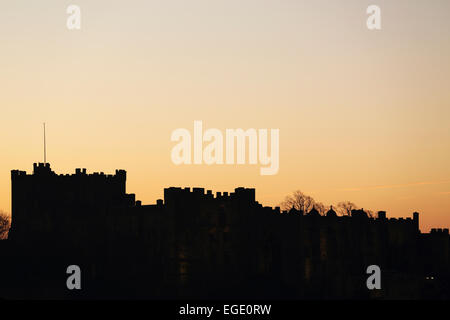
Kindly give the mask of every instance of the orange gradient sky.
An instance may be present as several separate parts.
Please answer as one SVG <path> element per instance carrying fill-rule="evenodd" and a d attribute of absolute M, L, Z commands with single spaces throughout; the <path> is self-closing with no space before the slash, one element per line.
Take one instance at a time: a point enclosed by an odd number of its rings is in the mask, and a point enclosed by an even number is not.
<path fill-rule="evenodd" d="M 47 159 L 57 173 L 72 173 L 79 167 L 112 174 L 117 167 L 128 171 L 127 189 L 145 203 L 154 203 L 168 186 L 198 186 L 219 191 L 231 191 L 237 186 L 255 187 L 257 200 L 266 205 L 277 206 L 286 195 L 298 189 L 327 205 L 347 199 L 366 209 L 386 210 L 389 217 L 411 217 L 414 210 L 421 213 L 421 229 L 426 232 L 432 227 L 450 227 L 450 2 L 446 0 L 422 1 L 360 1 L 296 1 L 292 0 L 162 1 L 31 1 L 15 0 L 0 3 L 0 100 L 1 116 L 0 209 L 10 213 L 10 169 L 31 171 L 33 162 L 42 161 L 42 122 L 47 122 Z M 193 120 L 202 120 L 204 129 L 251 128 L 278 128 L 280 132 L 280 171 L 274 176 L 259 176 L 259 165 L 174 165 L 171 161 L 171 132 L 179 127 L 193 130 Z M 369 31 L 366 27 L 366 7 L 371 4 L 380 5 L 382 15 L 382 31 Z M 81 7 L 81 31 L 69 31 L 66 27 L 66 9 L 71 3 Z"/>

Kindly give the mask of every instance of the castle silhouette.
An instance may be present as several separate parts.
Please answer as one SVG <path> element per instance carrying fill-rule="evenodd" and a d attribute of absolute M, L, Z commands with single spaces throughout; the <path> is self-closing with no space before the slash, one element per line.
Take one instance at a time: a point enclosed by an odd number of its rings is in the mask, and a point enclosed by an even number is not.
<path fill-rule="evenodd" d="M 255 189 L 237 188 L 233 191 L 213 194 L 211 190 L 169 187 L 164 190 L 164 200 L 157 200 L 156 204 L 144 205 L 135 199 L 135 194 L 126 194 L 126 171 L 117 169 L 113 176 L 102 173 L 87 174 L 85 169 L 77 169 L 75 174 L 58 175 L 52 171 L 49 163 L 34 164 L 33 174 L 17 170 L 11 171 L 12 195 L 12 222 L 8 240 L 0 241 L 0 273 L 10 275 L 1 281 L 0 298 L 148 298 L 155 299 L 206 298 L 341 299 L 403 299 L 450 298 L 449 229 L 434 229 L 429 233 L 421 233 L 419 229 L 419 215 L 416 211 L 411 218 L 387 218 L 385 211 L 380 211 L 376 218 L 369 217 L 363 210 L 353 210 L 350 216 L 338 216 L 332 208 L 323 216 L 313 208 L 309 213 L 295 210 L 281 211 L 279 207 L 264 207 L 255 200 Z M 82 271 L 82 290 L 67 290 L 65 269 L 70 265 L 79 265 Z M 377 264 L 382 270 L 382 290 L 368 290 L 366 267 Z"/>

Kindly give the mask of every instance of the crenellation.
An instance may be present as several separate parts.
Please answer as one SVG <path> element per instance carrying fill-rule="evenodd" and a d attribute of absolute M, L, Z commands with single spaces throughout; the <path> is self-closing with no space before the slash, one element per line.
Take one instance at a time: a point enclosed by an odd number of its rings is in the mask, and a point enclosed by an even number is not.
<path fill-rule="evenodd" d="M 442 269 L 448 268 L 449 229 L 434 229 L 428 234 L 421 233 L 418 227 L 419 215 L 416 211 L 411 218 L 386 218 L 386 211 L 379 211 L 377 219 L 369 218 L 364 209 L 352 210 L 351 215 L 340 216 L 331 208 L 325 213 L 320 213 L 314 208 L 306 212 L 294 209 L 283 210 L 279 207 L 264 206 L 255 200 L 255 188 L 236 187 L 233 192 L 215 192 L 197 187 L 165 187 L 163 199 L 158 199 L 155 204 L 145 205 L 132 193 L 126 193 L 126 171 L 117 170 L 115 175 L 99 173 L 86 174 L 86 169 L 76 169 L 74 174 L 55 175 L 48 166 L 36 165 L 32 175 L 16 170 L 11 170 L 12 188 L 12 214 L 14 223 L 10 233 L 11 242 L 23 245 L 49 244 L 67 241 L 77 246 L 83 243 L 89 252 L 89 259 L 99 252 L 114 255 L 103 260 L 114 259 L 115 250 L 138 247 L 149 256 L 141 257 L 153 263 L 149 265 L 142 264 L 143 271 L 156 266 L 163 274 L 159 278 L 169 282 L 162 285 L 176 286 L 181 264 L 189 262 L 193 269 L 202 270 L 202 278 L 219 271 L 224 285 L 232 284 L 255 274 L 270 276 L 280 276 L 279 282 L 286 281 L 297 288 L 307 288 L 307 284 L 322 279 L 325 263 L 333 266 L 344 280 L 347 274 L 355 276 L 359 271 L 349 270 L 347 262 L 351 258 L 358 266 L 366 261 L 380 259 L 391 270 L 403 270 L 399 261 L 413 261 L 407 267 L 418 265 L 415 273 L 430 272 L 427 266 L 422 264 L 422 255 L 438 261 Z M 213 261 L 226 253 L 231 264 L 225 267 Z M 117 253 L 118 257 L 135 258 L 122 251 Z M 187 278 L 197 276 L 195 272 L 191 274 L 188 269 L 183 275 Z M 274 274 L 272 270 L 284 268 L 286 273 Z M 336 295 L 340 297 L 343 292 L 336 286 Z M 227 267 L 232 268 L 233 273 L 227 273 Z M 204 281 L 205 285 L 211 285 L 212 281 Z M 65 240 L 59 239 L 62 233 Z M 441 251 L 448 254 L 436 254 Z M 440 250 L 431 249 L 437 246 Z"/>
<path fill-rule="evenodd" d="M 197 195 L 204 195 L 204 190 L 206 189 L 202 188 L 194 187 L 192 192 Z"/>
<path fill-rule="evenodd" d="M 432 228 L 430 232 L 432 234 L 437 234 L 448 235 L 449 233 L 449 229 L 447 228 Z"/>

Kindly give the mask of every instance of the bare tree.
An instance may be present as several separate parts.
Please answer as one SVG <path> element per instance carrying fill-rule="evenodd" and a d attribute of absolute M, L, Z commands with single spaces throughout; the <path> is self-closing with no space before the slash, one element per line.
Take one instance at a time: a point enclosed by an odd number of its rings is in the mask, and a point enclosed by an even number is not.
<path fill-rule="evenodd" d="M 10 221 L 10 216 L 5 213 L 2 211 L 0 211 L 0 240 L 5 239 L 7 238 L 10 227 L 11 219 Z"/>
<path fill-rule="evenodd" d="M 312 197 L 305 194 L 299 190 L 293 192 L 293 194 L 286 197 L 284 201 L 280 204 L 281 208 L 288 211 L 293 208 L 300 211 L 306 213 L 310 211 L 314 208 L 322 215 L 326 214 L 328 207 L 323 204 L 323 203 L 315 201 Z M 352 202 L 348 201 L 342 201 L 337 204 L 337 213 L 342 216 L 351 216 L 353 210 L 360 209 L 357 205 Z M 369 210 L 364 210 L 369 217 L 373 218 L 375 215 L 373 211 Z"/>
<path fill-rule="evenodd" d="M 327 207 L 322 203 L 320 202 L 316 202 L 314 203 L 314 207 L 321 215 L 325 215 L 327 211 Z"/>
<path fill-rule="evenodd" d="M 364 210 L 368 216 L 368 217 L 373 218 L 375 218 L 375 212 L 372 210 Z"/>
<path fill-rule="evenodd" d="M 344 202 L 339 202 L 337 206 L 338 207 L 338 211 L 341 215 L 346 216 L 344 215 L 350 216 L 352 210 L 358 209 L 358 207 L 353 203 L 349 201 L 342 201 Z"/>
<path fill-rule="evenodd" d="M 282 209 L 285 210 L 289 210 L 292 208 L 304 212 L 308 212 L 313 208 L 316 203 L 312 197 L 306 195 L 302 192 L 298 190 L 291 195 L 286 197 L 284 201 L 281 204 Z M 317 207 L 316 210 L 320 211 Z"/>

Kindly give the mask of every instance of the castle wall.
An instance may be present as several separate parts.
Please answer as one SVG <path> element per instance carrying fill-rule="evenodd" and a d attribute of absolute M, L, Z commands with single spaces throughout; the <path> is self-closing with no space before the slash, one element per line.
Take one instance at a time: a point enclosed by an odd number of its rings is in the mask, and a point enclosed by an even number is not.
<path fill-rule="evenodd" d="M 225 294 L 229 288 L 240 288 L 240 294 L 250 296 L 255 294 L 284 295 L 314 298 L 368 296 L 365 284 L 367 266 L 374 264 L 379 265 L 388 279 L 393 279 L 383 297 L 396 296 L 408 284 L 412 297 L 419 292 L 426 275 L 449 275 L 449 230 L 435 230 L 428 234 L 420 234 L 418 213 L 407 219 L 386 218 L 386 212 L 379 212 L 377 219 L 370 217 L 362 210 L 353 210 L 351 216 L 337 216 L 332 210 L 324 217 L 316 212 L 304 213 L 294 210 L 281 212 L 279 208 L 264 207 L 256 201 L 254 189 L 236 188 L 233 192 L 213 193 L 202 188 L 164 188 L 164 199 L 152 205 L 144 205 L 131 194 L 126 193 L 126 172 L 118 169 L 113 176 L 101 173 L 87 174 L 85 169 L 77 169 L 73 175 L 56 175 L 47 164 L 35 164 L 33 174 L 15 170 L 11 172 L 12 186 L 12 227 L 9 239 L 23 260 L 41 265 L 41 273 L 52 280 L 52 274 L 45 270 L 50 263 L 53 271 L 74 260 L 84 265 L 91 283 L 106 283 L 117 280 L 117 272 L 121 275 L 123 290 L 128 286 L 151 287 L 151 296 L 202 296 L 207 292 L 213 295 Z"/>

